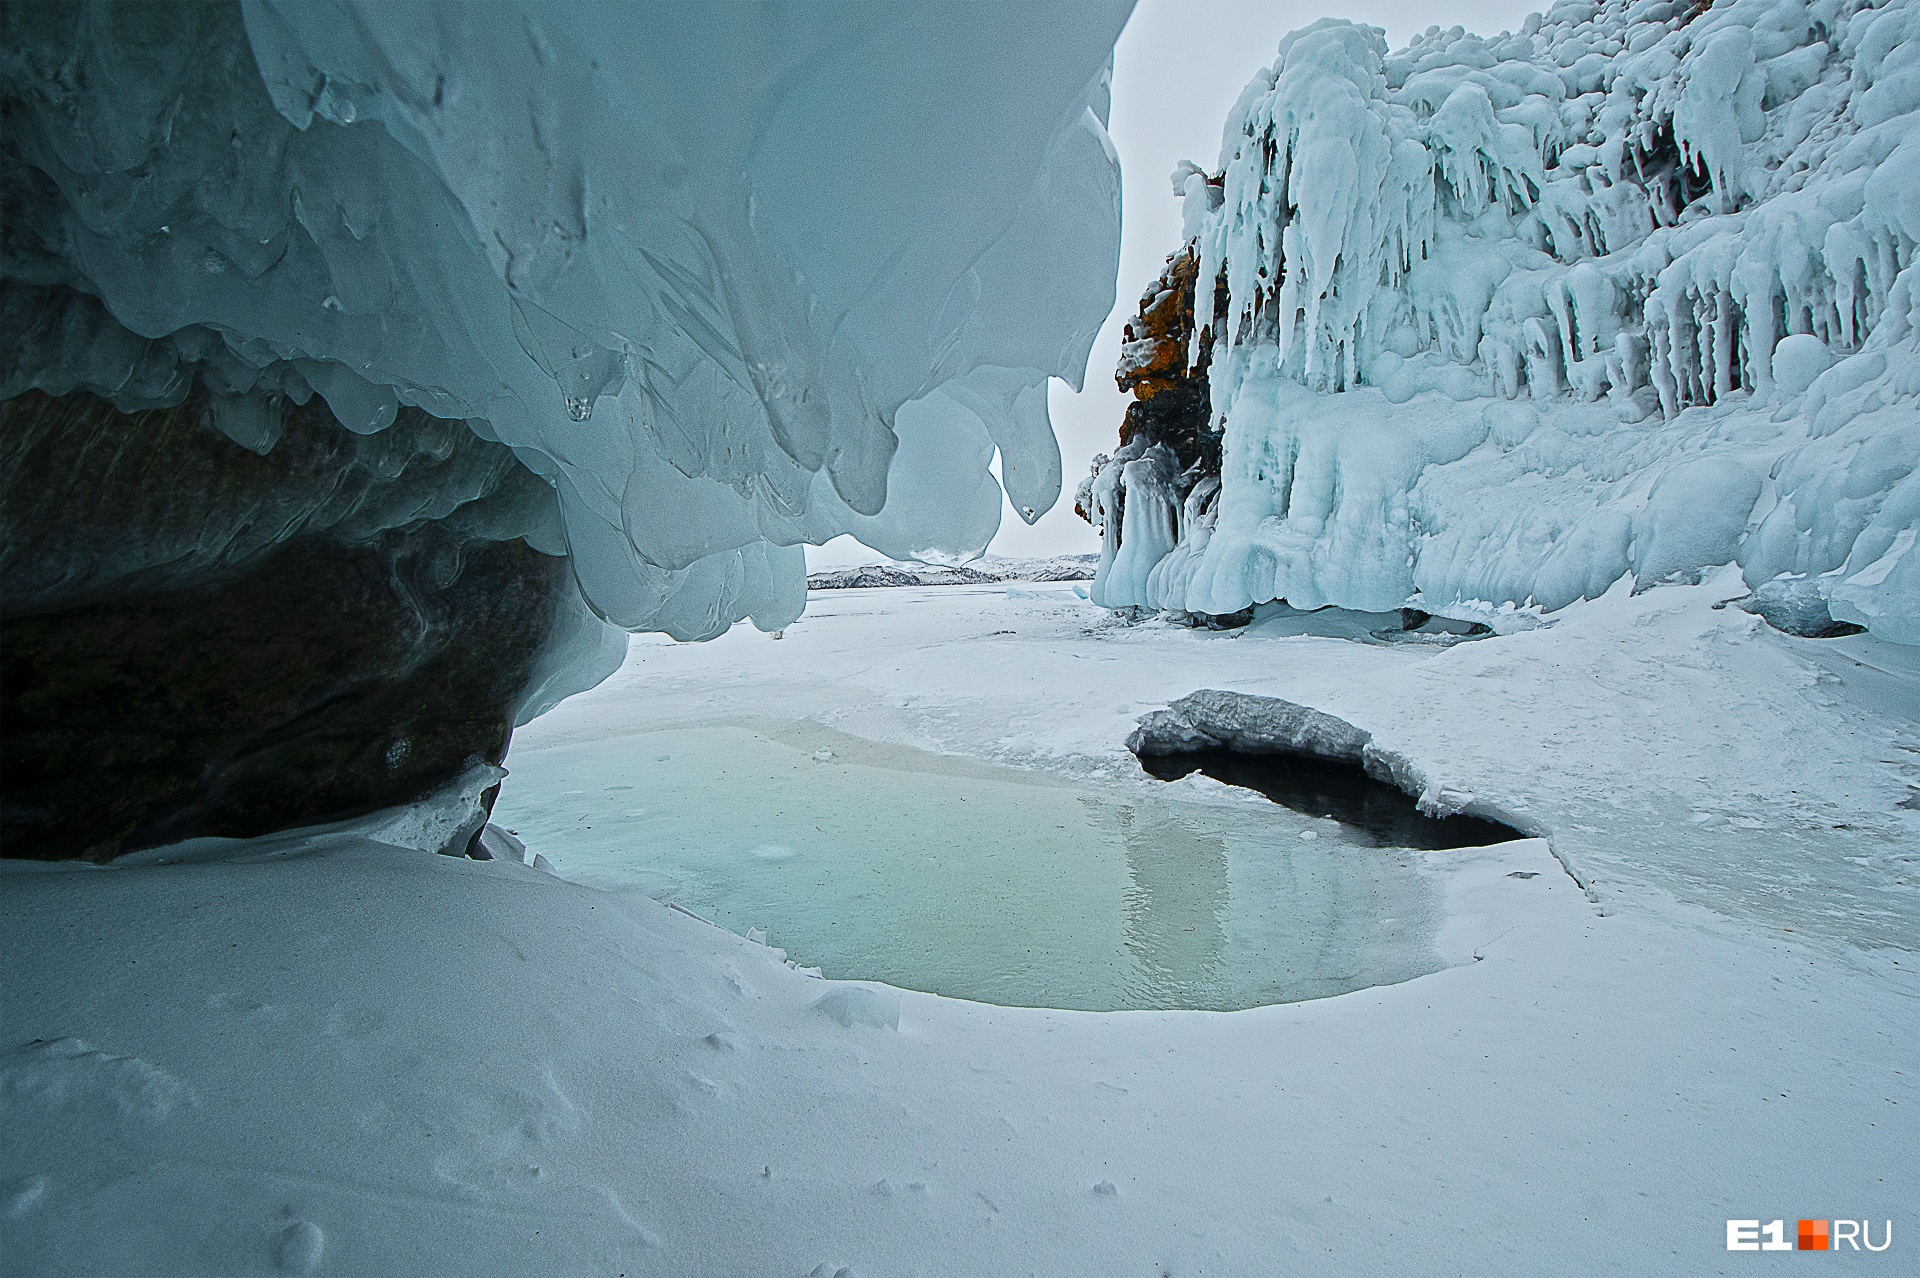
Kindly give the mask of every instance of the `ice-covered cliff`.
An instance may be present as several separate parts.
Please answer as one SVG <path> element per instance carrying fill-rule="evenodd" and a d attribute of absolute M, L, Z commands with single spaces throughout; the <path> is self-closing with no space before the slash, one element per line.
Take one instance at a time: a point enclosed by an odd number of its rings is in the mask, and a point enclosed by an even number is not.
<path fill-rule="evenodd" d="M 0 5 L 0 305 L 12 339 L 0 356 L 0 594 L 10 767 L 55 755 L 68 792 L 85 766 L 118 766 L 71 713 L 133 686 L 113 725 L 145 717 L 134 775 L 94 775 L 88 785 L 142 795 L 73 839 L 95 856 L 166 833 L 238 832 L 395 801 L 503 751 L 508 722 L 605 673 L 621 627 L 708 638 L 745 616 L 772 630 L 796 617 L 806 597 L 800 544 L 847 532 L 894 555 L 977 553 L 994 533 L 1002 505 L 993 459 L 1017 510 L 1034 519 L 1057 497 L 1061 468 L 1045 410 L 1048 377 L 1077 381 L 1113 294 L 1118 231 L 1116 162 L 1105 134 L 1107 64 L 1128 4 L 918 3 L 662 5 L 518 4 L 245 3 Z M 474 692 L 419 673 L 491 634 L 484 705 L 442 708 L 489 721 L 430 750 L 367 696 L 457 700 Z M 4 808 L 8 851 L 26 855 L 86 813 L 13 770 Z M 297 802 L 207 810 L 210 785 L 277 750 L 263 786 L 302 792 L 304 768 L 349 779 Z M 325 641 L 269 658 L 239 644 L 318 626 Z M 492 618 L 508 580 L 528 621 L 507 638 Z M 184 699 L 198 717 L 185 729 L 167 719 Z M 489 555 L 515 567 L 461 577 Z"/>
<path fill-rule="evenodd" d="M 1907 0 L 1734 0 L 1710 5 L 1653 0 L 1567 0 L 1496 40 L 1436 28 L 1391 54 L 1375 30 L 1326 19 L 1290 36 L 1231 111 L 1216 172 L 1185 164 L 1175 175 L 1187 240 L 1143 301 L 1119 374 L 1149 409 L 1180 381 L 1205 386 L 1194 407 L 1135 420 L 1081 488 L 1080 506 L 1106 531 L 1097 601 L 1221 615 L 1264 600 L 1382 610 L 1407 604 L 1469 616 L 1506 603 L 1558 608 L 1631 574 L 1643 585 L 1737 560 L 1749 581 L 1905 644 L 1920 641 L 1920 274 L 1920 7 Z"/>

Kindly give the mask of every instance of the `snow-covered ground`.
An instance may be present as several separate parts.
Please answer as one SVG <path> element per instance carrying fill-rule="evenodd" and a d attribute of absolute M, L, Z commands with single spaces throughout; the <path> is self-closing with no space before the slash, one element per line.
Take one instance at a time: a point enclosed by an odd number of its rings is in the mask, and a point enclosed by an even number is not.
<path fill-rule="evenodd" d="M 1730 1216 L 1892 1219 L 1893 1250 L 1828 1257 L 1843 1269 L 1905 1270 L 1920 1201 L 1920 979 L 1920 671 L 1913 652 L 1870 639 L 1793 640 L 1721 601 L 1744 590 L 1727 575 L 1574 605 L 1542 628 L 1444 648 L 1361 642 L 1366 618 L 1279 616 L 1227 633 L 1121 621 L 1060 586 L 910 588 L 821 594 L 781 641 L 742 628 L 707 646 L 640 637 L 615 678 L 521 730 L 509 761 L 698 718 L 786 718 L 863 738 L 1051 772 L 1116 791 L 1147 785 L 1121 744 L 1136 715 L 1203 686 L 1279 695 L 1344 717 L 1426 770 L 1428 784 L 1524 814 L 1552 838 L 1424 857 L 1445 885 L 1437 973 L 1327 999 L 1240 1012 L 1085 1013 L 1003 1008 L 804 976 L 771 951 L 640 897 L 596 891 L 521 865 L 436 858 L 345 836 L 258 842 L 230 861 L 115 867 L 8 865 L 1 869 L 0 1266 L 9 1272 L 887 1274 L 1750 1272 L 1765 1259 L 1724 1250 Z"/>

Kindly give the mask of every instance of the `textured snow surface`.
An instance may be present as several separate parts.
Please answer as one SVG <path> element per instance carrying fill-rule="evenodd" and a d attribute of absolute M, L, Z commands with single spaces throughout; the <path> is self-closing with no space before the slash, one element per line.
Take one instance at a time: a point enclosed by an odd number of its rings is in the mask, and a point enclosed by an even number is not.
<path fill-rule="evenodd" d="M 0 391 L 92 389 L 127 409 L 179 402 L 197 376 L 219 399 L 215 422 L 249 448 L 272 447 L 275 402 L 320 394 L 350 430 L 381 432 L 403 402 L 469 424 L 554 485 L 578 580 L 596 610 L 619 625 L 705 638 L 747 615 L 771 630 L 804 604 L 802 543 L 849 531 L 889 555 L 977 555 L 998 526 L 994 454 L 1015 508 L 1032 520 L 1056 499 L 1061 468 L 1045 410 L 1048 377 L 1079 383 L 1093 336 L 1112 304 L 1118 234 L 1117 165 L 1105 132 L 1107 66 L 1126 0 L 1075 4 L 488 5 L 484 20 L 455 5 L 249 2 L 242 4 L 8 7 L 0 63 L 7 103 L 5 305 L 20 334 L 0 372 Z"/>
<path fill-rule="evenodd" d="M 1101 461 L 1085 495 L 1111 532 L 1097 600 L 1223 615 L 1264 599 L 1382 611 L 1418 595 L 1430 609 L 1473 601 L 1562 607 L 1632 573 L 1642 585 L 1737 560 L 1754 586 L 1788 573 L 1817 579 L 1835 615 L 1897 642 L 1920 642 L 1920 334 L 1920 272 L 1920 7 L 1905 0 L 1739 0 L 1702 9 L 1668 0 L 1566 0 L 1504 40 L 1436 30 L 1389 54 L 1375 31 L 1328 19 L 1287 37 L 1273 66 L 1250 83 L 1227 121 L 1217 177 L 1184 165 L 1176 177 L 1200 263 L 1195 316 L 1216 335 L 1210 374 L 1214 422 L 1226 432 L 1219 487 L 1175 474 L 1171 458 L 1138 442 Z"/>
<path fill-rule="evenodd" d="M 637 639 L 624 671 L 518 733 L 514 752 L 592 744 L 651 725 L 759 715 L 1105 783 L 1119 796 L 1150 786 L 1121 744 L 1137 716 L 1204 686 L 1277 696 L 1340 716 L 1429 771 L 1433 785 L 1531 813 L 1601 898 L 1591 904 L 1538 841 L 1427 857 L 1447 891 L 1446 970 L 1395 986 L 1252 1012 L 1083 1014 L 1000 1008 L 808 978 L 767 949 L 644 899 L 584 889 L 509 860 L 464 862 L 341 837 L 254 860 L 119 868 L 0 866 L 0 964 L 8 975 L 0 1044 L 0 1225 L 9 1269 L 47 1273 L 419 1273 L 834 1274 L 1751 1273 L 1751 1258 L 1725 1252 L 1725 1219 L 1811 1209 L 1909 1226 L 1920 1142 L 1914 942 L 1920 770 L 1911 651 L 1871 639 L 1796 640 L 1717 600 L 1741 586 L 1720 578 L 1579 604 L 1534 629 L 1439 650 L 1318 638 L 1293 617 L 1224 633 L 1117 621 L 1088 602 L 974 587 L 832 592 L 778 643 L 744 628 L 708 645 Z"/>

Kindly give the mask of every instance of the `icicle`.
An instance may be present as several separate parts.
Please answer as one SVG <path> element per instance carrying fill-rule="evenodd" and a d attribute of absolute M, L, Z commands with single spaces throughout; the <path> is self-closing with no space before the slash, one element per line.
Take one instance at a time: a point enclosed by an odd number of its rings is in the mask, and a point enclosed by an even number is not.
<path fill-rule="evenodd" d="M 1200 261 L 1194 309 L 1213 337 L 1212 422 L 1226 431 L 1221 487 L 1206 527 L 1183 507 L 1174 520 L 1175 544 L 1145 576 L 1154 605 L 1227 612 L 1259 597 L 1375 602 L 1410 568 L 1429 595 L 1565 602 L 1637 565 L 1664 564 L 1680 553 L 1741 559 L 1748 572 L 1837 570 L 1863 526 L 1854 514 L 1890 493 L 1920 387 L 1912 313 L 1920 212 L 1920 6 L 1823 0 L 1817 24 L 1797 0 L 1751 0 L 1699 10 L 1633 0 L 1561 5 L 1503 42 L 1437 31 L 1388 56 L 1371 33 L 1328 20 L 1294 34 L 1241 96 L 1224 135 L 1217 189 L 1196 172 L 1185 177 L 1189 215 L 1203 187 L 1221 196 L 1188 224 Z M 1668 483 L 1658 519 L 1633 514 L 1675 457 L 1722 448 L 1779 461 L 1797 438 L 1816 443 L 1864 496 L 1841 502 L 1805 470 L 1778 482 L 1801 496 L 1749 547 L 1739 483 L 1701 490 L 1695 509 Z M 1369 486 L 1329 433 L 1421 451 L 1420 479 Z M 1698 518 L 1691 542 L 1673 523 Z"/>

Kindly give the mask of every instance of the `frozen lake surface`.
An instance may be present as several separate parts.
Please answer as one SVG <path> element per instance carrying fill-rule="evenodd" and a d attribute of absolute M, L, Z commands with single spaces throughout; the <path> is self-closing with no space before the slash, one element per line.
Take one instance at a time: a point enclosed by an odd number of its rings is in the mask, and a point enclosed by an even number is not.
<path fill-rule="evenodd" d="M 514 752 L 496 816 L 567 877 L 598 887 L 643 891 L 745 936 L 753 931 L 827 977 L 874 980 L 948 996 L 1007 1005 L 1093 1010 L 1192 1008 L 1226 1010 L 1316 998 L 1409 979 L 1440 968 L 1432 943 L 1440 916 L 1435 887 L 1416 854 L 1332 819 L 1316 819 L 1199 777 L 1169 785 L 1098 784 L 853 736 L 816 723 L 727 719 Z"/>
<path fill-rule="evenodd" d="M 1034 1010 L 805 978 L 770 949 L 674 912 L 633 888 L 602 892 L 515 863 L 432 856 L 330 834 L 209 864 L 0 867 L 0 939 L 14 1044 L 0 1044 L 8 1255 L 35 1272 L 268 1273 L 324 1244 L 318 1273 L 512 1272 L 517 1274 L 1124 1273 L 1404 1273 L 1410 1247 L 1446 1273 L 1727 1273 L 1726 1218 L 1808 1210 L 1907 1222 L 1916 1182 L 1920 803 L 1919 673 L 1864 639 L 1796 640 L 1721 602 L 1738 584 L 1609 592 L 1530 631 L 1440 650 L 1299 632 L 1343 620 L 1323 613 L 1226 633 L 1120 621 L 1065 592 L 940 588 L 827 592 L 779 642 L 743 627 L 708 645 L 640 637 L 617 675 L 517 732 L 500 813 L 576 877 L 630 845 L 660 810 L 686 810 L 684 837 L 742 902 L 788 875 L 907 877 L 893 927 L 933 904 L 977 952 L 1018 932 L 1068 936 L 1067 903 L 1098 901 L 1106 956 L 1126 951 L 1128 887 L 1153 893 L 1131 939 L 1148 948 L 1193 936 L 1198 860 L 1129 863 L 1124 824 L 1161 821 L 1168 851 L 1212 848 L 1220 933 L 1233 956 L 1257 870 L 1398 862 L 1441 915 L 1428 976 L 1245 1012 Z M 1411 854 L 1347 844 L 1259 797 L 1200 777 L 1153 781 L 1122 745 L 1137 717 L 1201 687 L 1280 697 L 1342 717 L 1423 770 L 1433 785 L 1540 823 L 1553 839 Z M 1046 822 L 1079 830 L 1103 884 L 1022 914 L 990 872 L 956 881 L 927 856 L 953 844 L 1033 875 Z M 1370 963 L 1421 949 L 1418 921 L 1394 944 L 1357 929 L 1361 885 L 1346 874 L 1293 898 L 1347 911 L 1343 944 Z M 795 923 L 741 914 L 812 966 Z M 851 860 L 861 841 L 897 850 L 898 863 Z"/>

